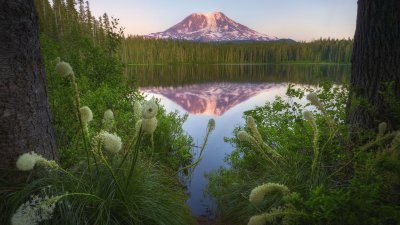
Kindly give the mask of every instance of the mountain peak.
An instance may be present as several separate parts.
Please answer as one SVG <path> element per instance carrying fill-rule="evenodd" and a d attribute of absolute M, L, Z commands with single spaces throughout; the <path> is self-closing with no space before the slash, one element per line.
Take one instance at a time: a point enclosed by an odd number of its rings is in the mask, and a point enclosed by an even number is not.
<path fill-rule="evenodd" d="M 245 26 L 234 21 L 221 12 L 208 12 L 206 13 L 192 13 L 179 23 L 168 29 L 162 32 L 154 33 L 147 35 L 148 38 L 165 39 L 192 40 L 191 41 L 215 42 L 224 41 L 272 41 L 279 40 L 275 37 L 273 37 L 259 33 Z"/>

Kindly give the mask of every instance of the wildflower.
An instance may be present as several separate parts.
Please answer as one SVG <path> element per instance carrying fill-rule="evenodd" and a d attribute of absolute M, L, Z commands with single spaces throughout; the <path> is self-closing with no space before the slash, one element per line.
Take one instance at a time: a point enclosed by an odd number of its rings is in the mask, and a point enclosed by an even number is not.
<path fill-rule="evenodd" d="M 387 123 L 385 122 L 383 122 L 379 124 L 378 127 L 378 136 L 383 136 L 386 131 L 387 127 Z"/>
<path fill-rule="evenodd" d="M 135 101 L 134 104 L 134 115 L 136 119 L 137 119 L 141 117 L 142 107 L 142 106 L 139 101 Z"/>
<path fill-rule="evenodd" d="M 56 69 L 55 67 L 57 73 L 63 77 L 68 77 L 70 75 L 74 74 L 73 70 L 69 63 L 63 62 L 59 62 L 58 64 L 57 62 Z"/>
<path fill-rule="evenodd" d="M 209 132 L 213 131 L 215 128 L 215 120 L 214 119 L 210 119 L 208 122 L 208 127 L 207 128 Z"/>
<path fill-rule="evenodd" d="M 246 119 L 246 125 L 251 129 L 256 129 L 256 124 L 254 118 L 251 116 L 247 116 Z"/>
<path fill-rule="evenodd" d="M 145 119 L 149 119 L 153 118 L 157 115 L 158 107 L 158 106 L 154 100 L 153 99 L 151 100 L 146 102 L 142 109 L 142 117 Z"/>
<path fill-rule="evenodd" d="M 19 170 L 24 171 L 28 171 L 33 169 L 38 160 L 40 160 L 44 159 L 43 157 L 39 155 L 32 151 L 32 152 L 22 154 L 17 160 L 16 162 L 16 166 Z"/>
<path fill-rule="evenodd" d="M 321 102 L 320 102 L 318 97 L 316 93 L 310 93 L 306 96 L 307 100 L 309 100 L 312 105 L 317 106 L 321 105 Z"/>
<path fill-rule="evenodd" d="M 247 127 L 248 127 L 259 144 L 262 145 L 264 144 L 262 137 L 257 128 L 257 126 L 253 117 L 251 116 L 247 116 L 246 119 L 246 123 Z"/>
<path fill-rule="evenodd" d="M 241 141 L 246 142 L 253 143 L 254 138 L 247 132 L 243 130 L 239 131 L 237 133 L 237 138 Z"/>
<path fill-rule="evenodd" d="M 273 193 L 277 193 L 277 192 L 282 194 L 285 195 L 289 193 L 289 189 L 285 185 L 274 183 L 266 183 L 268 184 L 264 184 L 257 187 L 252 190 L 249 196 L 249 201 L 254 204 L 258 204 L 262 202 L 265 196 Z"/>
<path fill-rule="evenodd" d="M 57 202 L 61 198 L 58 196 L 52 198 L 46 197 L 42 198 L 38 196 L 32 196 L 32 200 L 26 202 L 19 207 L 11 219 L 11 225 L 37 225 L 41 222 L 45 220 L 51 219 Z"/>
<path fill-rule="evenodd" d="M 57 168 L 60 166 L 53 160 L 48 160 L 32 151 L 32 152 L 22 154 L 17 160 L 16 165 L 17 168 L 22 171 L 28 171 L 33 169 L 36 164 L 38 164 L 49 167 L 53 168 Z"/>
<path fill-rule="evenodd" d="M 308 111 L 304 111 L 303 114 L 304 119 L 306 119 L 306 120 L 311 122 L 316 120 L 315 119 L 315 118 L 313 114 L 311 113 L 313 112 Z"/>
<path fill-rule="evenodd" d="M 112 110 L 109 109 L 105 111 L 103 117 L 103 121 L 102 119 L 103 125 L 105 130 L 111 130 L 113 126 L 114 119 L 114 115 L 112 111 Z"/>
<path fill-rule="evenodd" d="M 263 214 L 259 215 L 256 215 L 251 217 L 248 223 L 248 225 L 264 225 L 267 221 L 267 219 L 265 215 Z"/>
<path fill-rule="evenodd" d="M 143 133 L 149 134 L 153 134 L 155 130 L 157 127 L 158 123 L 157 118 L 154 117 L 150 119 L 143 119 L 141 123 L 142 129 L 145 132 Z"/>
<path fill-rule="evenodd" d="M 105 111 L 103 117 L 104 120 L 114 120 L 114 115 L 111 109 L 109 109 Z"/>
<path fill-rule="evenodd" d="M 80 111 L 80 114 L 82 123 L 86 124 L 92 120 L 93 118 L 93 114 L 91 110 L 88 106 L 85 106 L 81 107 L 79 111 Z"/>
<path fill-rule="evenodd" d="M 106 150 L 112 153 L 117 153 L 121 150 L 122 146 L 122 142 L 120 136 L 119 138 L 116 134 L 112 134 L 106 131 L 102 131 L 100 134 L 101 140 L 103 143 Z"/>

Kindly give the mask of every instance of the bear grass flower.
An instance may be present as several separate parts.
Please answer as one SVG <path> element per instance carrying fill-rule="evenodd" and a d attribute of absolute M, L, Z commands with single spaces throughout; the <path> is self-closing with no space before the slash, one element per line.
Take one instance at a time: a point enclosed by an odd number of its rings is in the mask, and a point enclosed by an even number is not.
<path fill-rule="evenodd" d="M 88 106 L 84 106 L 79 109 L 82 123 L 86 124 L 90 122 L 92 119 L 93 121 L 93 114 L 91 110 Z"/>
<path fill-rule="evenodd" d="M 105 149 L 110 152 L 113 153 L 118 153 L 122 148 L 122 142 L 120 137 L 115 134 L 112 134 L 106 131 L 102 131 L 100 134 L 100 137 Z"/>
<path fill-rule="evenodd" d="M 383 136 L 387 129 L 387 123 L 385 122 L 381 122 L 378 126 L 378 137 L 379 137 Z"/>
<path fill-rule="evenodd" d="M 141 104 L 137 99 L 134 103 L 134 115 L 135 119 L 137 119 L 141 118 L 142 109 L 142 105 Z"/>
<path fill-rule="evenodd" d="M 150 119 L 143 119 L 141 123 L 141 126 L 144 133 L 149 134 L 153 134 L 157 127 L 158 123 L 158 122 L 157 118 L 154 117 Z"/>
<path fill-rule="evenodd" d="M 275 183 L 267 183 L 257 187 L 252 190 L 249 196 L 249 201 L 254 204 L 258 204 L 262 202 L 265 196 L 271 194 L 276 193 L 280 193 L 284 195 L 288 194 L 290 192 L 287 186 L 281 184 Z"/>
<path fill-rule="evenodd" d="M 149 101 L 148 101 L 143 105 L 142 110 L 142 118 L 146 119 L 150 119 L 155 117 L 157 114 L 158 110 L 158 106 L 154 100 L 153 99 Z"/>
<path fill-rule="evenodd" d="M 32 152 L 22 154 L 17 160 L 16 163 L 16 167 L 21 171 L 28 171 L 33 169 L 37 162 L 41 160 L 46 160 L 41 156 L 39 155 L 32 151 Z"/>
<path fill-rule="evenodd" d="M 310 101 L 311 104 L 318 107 L 321 106 L 321 103 L 316 93 L 309 93 L 306 97 L 306 99 Z"/>
<path fill-rule="evenodd" d="M 305 120 L 306 118 L 306 120 L 311 122 L 315 121 L 315 118 L 313 114 L 311 113 L 313 112 L 307 111 L 303 111 L 303 116 Z"/>
<path fill-rule="evenodd" d="M 48 160 L 46 159 L 42 156 L 32 151 L 32 152 L 22 154 L 17 160 L 16 163 L 16 167 L 21 171 L 29 171 L 33 169 L 37 164 L 53 168 L 59 168 L 59 165 L 53 160 Z"/>
<path fill-rule="evenodd" d="M 73 70 L 69 63 L 63 62 L 58 62 L 55 69 L 57 73 L 63 77 L 67 77 L 73 74 L 74 74 Z"/>
<path fill-rule="evenodd" d="M 240 141 L 252 143 L 254 142 L 254 138 L 247 132 L 243 130 L 241 130 L 237 132 L 237 137 Z"/>
<path fill-rule="evenodd" d="M 263 214 L 259 215 L 256 215 L 251 217 L 248 223 L 248 225 L 265 225 L 265 224 L 267 221 L 267 219 L 265 215 Z"/>
<path fill-rule="evenodd" d="M 31 200 L 26 202 L 20 206 L 14 214 L 11 219 L 11 225 L 38 225 L 40 222 L 51 219 L 57 202 L 62 197 L 58 196 L 50 198 L 47 196 L 43 197 L 36 196 L 31 196 Z"/>
<path fill-rule="evenodd" d="M 104 120 L 114 120 L 114 115 L 111 109 L 109 109 L 105 111 L 103 117 Z"/>
<path fill-rule="evenodd" d="M 114 115 L 112 111 L 112 110 L 109 109 L 105 111 L 103 117 L 102 122 L 105 130 L 111 130 L 113 126 L 114 120 Z"/>

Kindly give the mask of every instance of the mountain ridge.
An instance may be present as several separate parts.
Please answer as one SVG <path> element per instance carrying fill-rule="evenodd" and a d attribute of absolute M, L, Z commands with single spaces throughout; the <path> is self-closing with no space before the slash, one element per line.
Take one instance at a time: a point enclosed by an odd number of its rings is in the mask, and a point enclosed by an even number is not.
<path fill-rule="evenodd" d="M 151 33 L 151 34 L 145 36 L 146 38 L 161 39 L 186 40 L 190 41 L 209 42 L 255 41 L 279 41 L 279 38 L 260 33 L 231 19 L 221 12 L 211 12 L 209 13 L 193 13 L 182 20 L 182 21 L 162 32 Z"/>

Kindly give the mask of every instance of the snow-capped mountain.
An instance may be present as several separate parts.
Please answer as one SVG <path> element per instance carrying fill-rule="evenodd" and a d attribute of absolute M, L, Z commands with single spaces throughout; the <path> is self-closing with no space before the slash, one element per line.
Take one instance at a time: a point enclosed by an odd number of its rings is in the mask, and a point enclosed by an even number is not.
<path fill-rule="evenodd" d="M 144 36 L 148 38 L 165 39 L 172 39 L 196 41 L 211 42 L 236 41 L 275 41 L 279 40 L 278 38 L 259 33 L 245 26 L 234 21 L 221 12 L 214 12 L 210 13 L 194 13 L 187 17 L 179 23 L 163 32 L 154 33 Z"/>
<path fill-rule="evenodd" d="M 143 87 L 139 90 L 146 93 L 158 94 L 167 98 L 179 105 L 188 112 L 195 115 L 209 115 L 220 116 L 235 106 L 249 99 L 250 98 L 267 91 L 271 91 L 275 89 L 284 86 L 279 84 L 267 83 L 253 84 L 255 83 L 209 83 L 205 84 L 198 84 L 173 88 L 169 87 Z"/>

